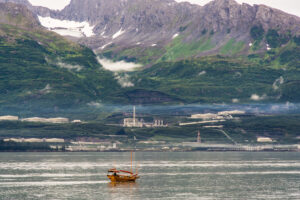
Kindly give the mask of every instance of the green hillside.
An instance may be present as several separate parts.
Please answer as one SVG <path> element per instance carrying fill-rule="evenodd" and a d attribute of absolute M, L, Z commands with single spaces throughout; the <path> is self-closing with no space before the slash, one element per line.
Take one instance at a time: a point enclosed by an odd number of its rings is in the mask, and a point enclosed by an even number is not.
<path fill-rule="evenodd" d="M 104 100 L 109 97 L 109 101 L 113 99 L 113 93 L 121 89 L 114 78 L 112 73 L 107 71 L 103 70 L 97 61 L 93 52 L 89 49 L 71 42 L 52 32 L 39 28 L 35 28 L 32 30 L 24 29 L 16 26 L 5 24 L 0 24 L 0 88 L 1 94 L 0 101 L 0 105 L 25 104 L 28 106 L 40 104 L 50 106 L 68 107 L 72 105 L 80 104 L 98 100 Z"/>
<path fill-rule="evenodd" d="M 300 35 L 294 35 L 288 30 L 283 33 L 279 33 L 277 30 L 273 29 L 264 30 L 261 26 L 253 26 L 249 32 L 251 43 L 228 36 L 225 40 L 220 43 L 216 42 L 214 38 L 215 33 L 208 33 L 205 29 L 200 37 L 193 41 L 187 40 L 189 34 L 178 35 L 170 41 L 146 47 L 138 45 L 128 46 L 127 48 L 123 49 L 115 44 L 109 45 L 105 50 L 100 53 L 101 56 L 117 61 L 118 60 L 125 60 L 131 62 L 141 63 L 147 66 L 163 62 L 173 62 L 184 59 L 188 59 L 197 57 L 214 56 L 220 55 L 223 56 L 229 56 L 234 58 L 256 54 L 260 56 L 260 59 L 266 60 L 273 55 L 280 56 L 280 65 L 285 64 L 288 62 L 290 56 L 296 56 L 297 50 L 291 53 L 293 54 L 288 56 L 288 55 L 292 49 L 297 49 L 297 42 L 299 46 Z M 268 56 L 265 58 L 261 57 L 262 55 Z M 272 63 L 273 66 L 279 63 Z"/>
<path fill-rule="evenodd" d="M 279 48 L 275 48 L 263 54 L 252 54 L 248 56 L 231 57 L 223 56 L 213 56 L 190 59 L 174 62 L 161 62 L 151 67 L 139 72 L 133 74 L 137 87 L 159 91 L 171 95 L 175 98 L 181 99 L 181 102 L 188 103 L 209 103 L 252 102 L 256 101 L 275 102 L 284 102 L 288 101 L 295 102 L 300 102 L 300 93 L 298 89 L 300 78 L 300 47 L 295 40 L 289 42 L 286 46 Z"/>
<path fill-rule="evenodd" d="M 2 4 L 0 11 L 2 15 L 0 26 L 0 107 L 6 109 L 10 106 L 19 106 L 30 109 L 31 107 L 66 108 L 75 106 L 80 107 L 90 103 L 143 104 L 197 103 L 280 102 L 300 102 L 300 96 L 299 86 L 300 80 L 300 37 L 293 36 L 288 32 L 284 34 L 278 34 L 276 30 L 263 31 L 261 27 L 253 27 L 250 34 L 255 43 L 249 50 L 251 54 L 239 54 L 247 46 L 242 42 L 231 39 L 218 51 L 220 55 L 197 57 L 199 53 L 216 48 L 211 40 L 212 33 L 204 33 L 195 43 L 186 41 L 181 36 L 177 36 L 162 50 L 155 46 L 143 50 L 130 48 L 113 56 L 110 51 L 105 52 L 105 57 L 143 62 L 148 67 L 150 62 L 155 65 L 133 72 L 129 72 L 123 75 L 133 86 L 122 88 L 117 79 L 121 77 L 122 73 L 116 74 L 103 69 L 97 61 L 96 56 L 90 49 L 72 42 L 55 33 L 42 28 L 32 14 L 26 8 L 22 7 L 15 13 L 10 15 L 15 8 L 13 4 Z M 269 44 L 271 49 L 267 51 L 260 51 L 263 39 Z M 138 52 L 142 54 L 139 58 L 130 57 Z"/>
<path fill-rule="evenodd" d="M 1 63 L 0 72 L 0 88 L 1 92 L 0 103 L 4 105 L 25 104 L 29 107 L 39 105 L 65 107 L 83 105 L 95 101 L 109 103 L 141 104 L 158 103 L 220 103 L 265 101 L 270 102 L 298 102 L 300 98 L 298 86 L 300 80 L 299 63 L 300 48 L 297 38 L 282 47 L 275 48 L 263 54 L 252 54 L 248 56 L 212 56 L 189 59 L 179 61 L 159 62 L 151 67 L 143 70 L 129 73 L 130 80 L 134 83 L 135 87 L 121 88 L 115 79 L 113 73 L 102 69 L 98 63 L 93 52 L 85 47 L 69 42 L 56 34 L 42 29 L 37 29 L 33 31 L 18 28 L 11 25 L 0 25 L 1 34 L 0 41 L 0 59 Z M 170 51 L 175 51 L 176 44 Z M 170 56 L 168 60 L 173 60 Z"/>

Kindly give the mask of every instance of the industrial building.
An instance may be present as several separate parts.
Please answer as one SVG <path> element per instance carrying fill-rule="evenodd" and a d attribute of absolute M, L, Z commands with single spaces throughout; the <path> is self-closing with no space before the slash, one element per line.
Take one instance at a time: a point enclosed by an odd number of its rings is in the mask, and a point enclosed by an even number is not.
<path fill-rule="evenodd" d="M 5 116 L 0 116 L 0 121 L 18 121 L 19 119 L 19 117 L 17 116 L 12 116 L 9 115 Z"/>
<path fill-rule="evenodd" d="M 152 122 L 154 123 L 147 123 L 143 120 L 145 119 L 138 119 L 136 116 L 136 109 L 134 105 L 133 110 L 133 117 L 131 118 L 124 118 L 123 121 L 123 127 L 134 127 L 139 128 L 146 127 L 167 127 L 167 125 L 165 125 L 163 120 L 159 119 L 156 119 Z"/>

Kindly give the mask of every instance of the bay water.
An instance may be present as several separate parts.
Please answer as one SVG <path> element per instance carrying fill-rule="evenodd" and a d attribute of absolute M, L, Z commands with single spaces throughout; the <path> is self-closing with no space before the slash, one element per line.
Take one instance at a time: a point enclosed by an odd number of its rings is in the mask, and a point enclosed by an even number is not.
<path fill-rule="evenodd" d="M 271 200 L 278 199 L 300 199 L 300 152 L 294 152 L 138 152 L 134 153 L 133 171 L 137 170 L 141 177 L 134 183 L 111 184 L 105 175 L 109 168 L 115 167 L 119 169 L 130 170 L 130 152 L 98 152 L 92 153 L 88 152 L 78 153 L 38 153 L 0 153 L 0 200 L 34 199 L 102 199 L 151 200 L 158 199 L 163 200 L 168 199 L 173 200 L 190 199 L 194 200 L 254 199 Z"/>

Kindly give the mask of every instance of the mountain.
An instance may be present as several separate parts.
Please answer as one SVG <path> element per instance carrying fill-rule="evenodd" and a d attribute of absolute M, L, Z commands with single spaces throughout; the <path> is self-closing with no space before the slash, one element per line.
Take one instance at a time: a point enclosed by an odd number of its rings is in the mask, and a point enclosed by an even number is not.
<path fill-rule="evenodd" d="M 8 109 L 8 105 L 21 106 L 28 109 L 32 107 L 39 109 L 43 109 L 43 107 L 52 108 L 68 107 L 76 105 L 85 105 L 90 102 L 100 100 L 105 100 L 105 98 L 112 97 L 111 93 L 117 91 L 121 88 L 115 79 L 112 73 L 103 69 L 98 63 L 95 55 L 90 49 L 72 42 L 53 32 L 47 30 L 41 26 L 36 16 L 23 5 L 8 3 L 0 3 L 0 89 L 1 93 L 0 102 L 1 107 Z"/>
<path fill-rule="evenodd" d="M 112 1 L 108 0 L 91 0 L 87 1 L 79 0 L 72 0 L 69 5 L 60 11 L 53 11 L 46 8 L 29 6 L 32 11 L 37 15 L 43 17 L 50 17 L 55 19 L 89 23 L 95 35 L 86 38 L 83 33 L 81 37 L 73 38 L 97 51 L 104 56 L 118 60 L 124 59 L 145 64 L 151 64 L 162 61 L 172 61 L 192 57 L 212 55 L 239 55 L 250 54 L 254 52 L 265 52 L 269 49 L 283 45 L 293 36 L 300 34 L 300 18 L 283 12 L 279 10 L 262 5 L 257 5 L 251 6 L 247 4 L 239 4 L 233 0 L 215 0 L 203 6 L 192 5 L 188 3 L 178 3 L 172 0 L 116 0 Z M 66 27 L 60 25 L 57 27 L 51 27 L 52 30 L 60 31 Z"/>
<path fill-rule="evenodd" d="M 73 0 L 66 8 L 60 11 L 55 11 L 40 7 L 8 3 L 0 3 L 0 89 L 1 93 L 0 102 L 1 106 L 14 105 L 57 108 L 87 105 L 96 106 L 105 103 L 132 104 L 209 103 L 287 102 L 300 102 L 298 86 L 300 81 L 299 66 L 300 45 L 299 26 L 299 18 L 265 6 L 250 6 L 246 4 L 241 5 L 229 0 L 216 0 L 202 7 L 184 3 L 177 3 L 171 0 L 159 1 L 138 0 L 122 1 L 93 0 L 87 1 Z M 148 66 L 132 72 L 111 72 L 106 70 L 97 62 L 97 58 L 92 50 L 73 41 L 93 47 L 98 54 L 116 60 L 122 59 L 142 63 Z M 52 31 L 62 34 L 70 34 L 74 36 L 62 37 Z M 41 26 L 41 24 L 48 25 L 51 31 Z"/>

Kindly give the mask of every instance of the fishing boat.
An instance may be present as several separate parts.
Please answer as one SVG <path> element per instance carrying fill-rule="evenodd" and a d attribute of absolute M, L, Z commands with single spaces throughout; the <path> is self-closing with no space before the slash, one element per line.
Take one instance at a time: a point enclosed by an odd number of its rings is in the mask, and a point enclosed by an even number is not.
<path fill-rule="evenodd" d="M 109 169 L 108 172 L 109 174 L 107 176 L 111 181 L 112 182 L 135 182 L 135 180 L 139 178 L 138 174 L 133 173 L 128 171 L 122 170 L 118 170 L 114 168 L 113 169 Z"/>
<path fill-rule="evenodd" d="M 119 170 L 118 170 L 115 168 L 109 169 L 108 172 L 107 176 L 111 181 L 112 182 L 133 182 L 137 181 L 135 180 L 141 177 L 138 176 L 137 170 L 136 173 L 133 173 L 132 170 L 132 151 L 131 154 L 131 171 Z"/>

